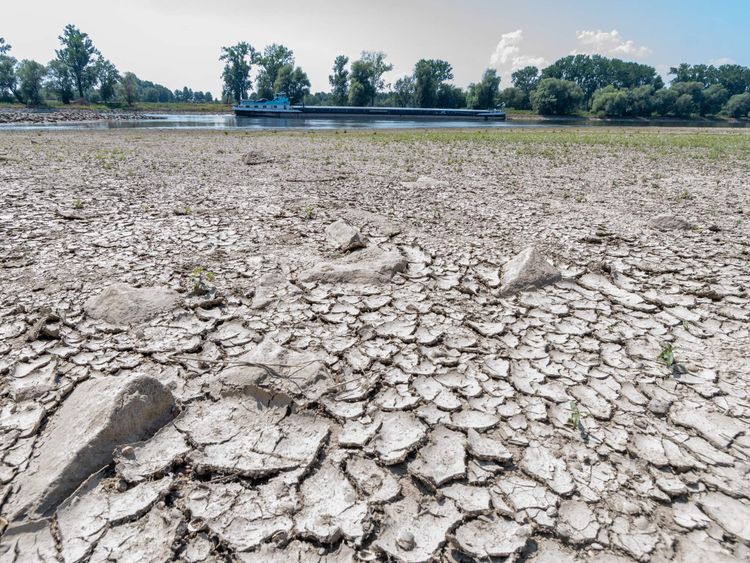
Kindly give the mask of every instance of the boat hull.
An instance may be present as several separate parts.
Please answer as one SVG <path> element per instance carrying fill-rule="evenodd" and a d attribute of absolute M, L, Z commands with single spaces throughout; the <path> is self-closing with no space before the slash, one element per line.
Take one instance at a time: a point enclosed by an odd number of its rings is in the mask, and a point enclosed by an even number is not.
<path fill-rule="evenodd" d="M 235 115 L 242 117 L 308 118 L 342 118 L 361 117 L 397 119 L 464 119 L 492 121 L 506 120 L 506 113 L 501 111 L 428 108 L 359 107 L 333 106 L 295 106 L 290 110 L 281 110 L 246 108 L 238 107 L 234 108 Z"/>

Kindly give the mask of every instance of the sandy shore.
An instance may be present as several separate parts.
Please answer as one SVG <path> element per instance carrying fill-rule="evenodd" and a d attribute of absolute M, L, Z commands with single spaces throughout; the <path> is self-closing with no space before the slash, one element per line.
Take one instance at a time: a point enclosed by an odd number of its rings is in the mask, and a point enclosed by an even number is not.
<path fill-rule="evenodd" d="M 748 561 L 750 554 L 750 135 L 739 131 L 597 130 L 230 133 L 138 130 L 0 133 L 0 263 L 3 285 L 0 319 L 0 473 L 3 525 L 0 560 L 23 561 L 30 552 L 45 560 L 258 561 L 639 561 Z"/>

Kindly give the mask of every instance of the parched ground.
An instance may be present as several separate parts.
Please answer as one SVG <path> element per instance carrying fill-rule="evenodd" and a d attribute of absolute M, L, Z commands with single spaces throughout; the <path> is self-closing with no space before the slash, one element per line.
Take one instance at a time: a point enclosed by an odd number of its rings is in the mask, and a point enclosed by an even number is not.
<path fill-rule="evenodd" d="M 750 561 L 750 134 L 744 132 L 598 128 L 555 130 L 262 133 L 137 130 L 0 134 L 0 479 L 4 535 L 0 539 L 0 561 L 474 561 L 593 562 L 648 561 Z M 508 261 L 529 246 L 561 272 L 561 280 L 515 294 L 507 293 Z M 332 242 L 337 232 L 354 239 L 358 228 L 365 248 L 344 252 Z"/>

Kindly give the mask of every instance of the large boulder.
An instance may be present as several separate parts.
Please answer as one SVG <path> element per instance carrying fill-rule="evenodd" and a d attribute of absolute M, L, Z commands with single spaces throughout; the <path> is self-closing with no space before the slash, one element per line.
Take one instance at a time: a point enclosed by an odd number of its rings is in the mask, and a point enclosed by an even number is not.
<path fill-rule="evenodd" d="M 535 289 L 557 282 L 561 279 L 561 272 L 553 266 L 533 247 L 529 247 L 513 257 L 504 267 L 501 282 L 501 294 L 507 296 L 528 290 Z"/>
<path fill-rule="evenodd" d="M 109 286 L 97 295 L 90 298 L 84 303 L 84 309 L 89 316 L 106 321 L 113 324 L 128 325 L 143 322 L 159 314 L 176 307 L 179 301 L 179 294 L 171 289 L 159 287 L 135 288 L 124 284 L 119 283 Z"/>
<path fill-rule="evenodd" d="M 11 498 L 3 510 L 12 520 L 31 519 L 48 515 L 90 475 L 112 462 L 114 449 L 119 445 L 143 440 L 151 436 L 174 416 L 174 400 L 170 391 L 154 378 L 142 375 L 90 379 L 79 384 L 51 419 L 38 444 L 27 469 L 16 479 Z"/>
<path fill-rule="evenodd" d="M 362 250 L 357 251 L 337 260 L 320 262 L 311 268 L 303 272 L 300 277 L 301 281 L 308 282 L 340 283 L 371 284 L 388 282 L 396 273 L 405 271 L 407 267 L 407 261 L 397 249 L 387 250 L 377 247 L 369 247 Z"/>

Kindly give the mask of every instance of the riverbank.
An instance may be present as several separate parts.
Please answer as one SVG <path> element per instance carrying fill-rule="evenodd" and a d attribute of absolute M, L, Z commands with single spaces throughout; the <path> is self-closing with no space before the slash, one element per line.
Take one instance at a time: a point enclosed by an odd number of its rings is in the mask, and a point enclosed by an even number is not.
<path fill-rule="evenodd" d="M 57 109 L 40 109 L 34 110 L 24 109 L 0 108 L 0 125 L 54 124 L 59 123 L 103 121 L 126 121 L 152 119 L 147 115 L 137 111 L 74 109 L 63 110 Z"/>
<path fill-rule="evenodd" d="M 471 561 L 517 555 L 528 562 L 637 561 L 746 561 L 750 555 L 748 474 L 750 454 L 750 193 L 750 133 L 731 130 L 589 128 L 532 130 L 266 132 L 137 130 L 0 132 L 0 225 L 6 242 L 0 249 L 3 289 L 0 305 L 0 498 L 7 529 L 0 541 L 0 555 L 36 550 L 43 557 L 150 560 L 232 558 L 245 561 L 329 560 Z"/>

